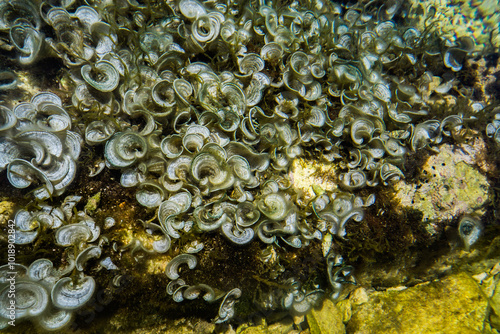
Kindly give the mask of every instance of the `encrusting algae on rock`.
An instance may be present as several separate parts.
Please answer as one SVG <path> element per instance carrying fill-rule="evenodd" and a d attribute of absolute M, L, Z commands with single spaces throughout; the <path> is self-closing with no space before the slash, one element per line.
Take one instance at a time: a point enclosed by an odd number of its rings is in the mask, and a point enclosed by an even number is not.
<path fill-rule="evenodd" d="M 484 333 L 485 320 L 488 312 L 488 302 L 475 281 L 467 275 L 462 273 L 439 280 L 421 284 L 401 290 L 389 290 L 381 292 L 372 292 L 368 294 L 368 300 L 360 304 L 352 305 L 352 315 L 346 327 L 348 333 L 410 333 L 414 332 L 429 333 Z"/>
<path fill-rule="evenodd" d="M 0 161 L 2 234 L 0 252 L 15 247 L 17 264 L 0 262 L 0 328 L 7 331 L 166 332 L 264 332 L 339 333 L 362 330 L 377 332 L 372 296 L 379 294 L 394 315 L 391 323 L 398 323 L 398 313 L 412 292 L 429 296 L 423 310 L 456 302 L 437 293 L 454 287 L 476 299 L 476 287 L 453 267 L 476 275 L 491 267 L 498 227 L 498 156 L 500 125 L 494 87 L 479 87 L 480 68 L 498 60 L 498 18 L 493 1 L 461 8 L 462 2 L 359 1 L 354 3 L 327 1 L 117 1 L 15 1 L 0 3 L 0 92 Z M 473 330 L 488 316 L 483 299 L 479 298 Z M 17 296 L 10 298 L 7 274 L 15 267 Z M 16 301 L 13 328 L 7 306 Z M 465 23 L 455 30 L 446 18 Z M 409 286 L 405 291 L 390 290 L 391 286 Z M 475 13 L 489 17 L 472 21 Z M 454 330 L 439 323 L 441 332 Z"/>
<path fill-rule="evenodd" d="M 395 198 L 399 200 L 402 208 L 410 207 L 421 211 L 423 215 L 422 219 L 431 223 L 435 222 L 450 221 L 455 217 L 468 213 L 485 214 L 485 204 L 489 202 L 490 186 L 487 178 L 480 169 L 474 167 L 476 155 L 481 155 L 473 150 L 486 149 L 482 140 L 478 139 L 473 145 L 463 144 L 456 146 L 445 144 L 438 147 L 439 152 L 430 156 L 422 167 L 416 184 L 411 184 L 404 181 L 399 181 L 393 185 L 396 192 Z"/>

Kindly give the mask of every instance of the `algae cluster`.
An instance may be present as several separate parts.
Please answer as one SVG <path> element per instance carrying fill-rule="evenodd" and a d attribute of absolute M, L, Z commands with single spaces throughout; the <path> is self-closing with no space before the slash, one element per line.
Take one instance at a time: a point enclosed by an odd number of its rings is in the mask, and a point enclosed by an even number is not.
<path fill-rule="evenodd" d="M 14 222 L 19 292 L 16 327 L 8 327 L 6 267 L 0 262 L 0 326 L 7 331 L 160 332 L 315 333 L 412 332 L 417 321 L 428 332 L 482 331 L 498 325 L 497 259 L 498 207 L 498 110 L 494 86 L 483 87 L 481 76 L 498 60 L 498 5 L 493 1 L 476 2 L 448 1 L 409 2 L 361 1 L 354 3 L 323 1 L 144 1 L 18 1 L 0 3 L 0 97 L 0 165 L 2 182 L 0 216 L 2 254 L 6 253 L 9 220 Z M 405 313 L 414 301 L 420 302 L 418 312 Z M 437 309 L 444 322 L 429 316 Z M 390 316 L 381 320 L 379 311 L 387 309 Z M 463 318 L 450 319 L 457 313 L 469 314 Z"/>

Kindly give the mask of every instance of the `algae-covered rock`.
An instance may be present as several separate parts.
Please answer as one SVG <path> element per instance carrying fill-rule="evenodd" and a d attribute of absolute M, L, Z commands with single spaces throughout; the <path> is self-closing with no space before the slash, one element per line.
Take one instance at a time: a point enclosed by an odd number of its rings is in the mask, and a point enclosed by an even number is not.
<path fill-rule="evenodd" d="M 97 208 L 100 202 L 101 198 L 101 192 L 98 192 L 90 198 L 89 199 L 85 206 L 85 208 L 86 212 L 90 213 L 94 212 Z"/>
<path fill-rule="evenodd" d="M 408 207 L 422 211 L 424 221 L 437 221 L 450 220 L 459 215 L 474 212 L 479 215 L 485 210 L 476 210 L 483 206 L 488 199 L 489 184 L 487 178 L 477 169 L 473 165 L 483 152 L 485 148 L 483 140 L 478 140 L 472 145 L 462 144 L 459 148 L 446 144 L 439 146 L 440 152 L 430 157 L 422 168 L 418 183 L 408 183 L 401 181 L 395 184 L 396 196 L 402 207 Z M 427 229 L 432 236 L 433 230 L 431 225 Z"/>
<path fill-rule="evenodd" d="M 14 202 L 8 201 L 1 201 L 0 204 L 0 224 L 5 224 L 10 217 L 12 217 L 15 205 Z"/>
<path fill-rule="evenodd" d="M 367 302 L 360 305 L 353 305 L 353 314 L 346 327 L 348 333 L 368 333 L 372 334 L 381 333 L 387 334 L 398 333 L 482 333 L 487 313 L 488 303 L 474 279 L 463 273 L 459 273 L 441 280 L 417 285 L 403 290 L 393 289 L 382 292 L 374 292 L 370 294 Z"/>
<path fill-rule="evenodd" d="M 304 192 L 305 198 L 309 200 L 316 195 L 314 191 L 313 187 L 324 190 L 331 191 L 337 189 L 337 178 L 336 171 L 333 164 L 329 163 L 324 163 L 312 160 L 296 159 L 292 162 L 292 167 L 290 173 L 290 178 L 293 182 L 294 189 Z"/>
<path fill-rule="evenodd" d="M 354 307 L 361 305 L 369 301 L 369 297 L 365 288 L 361 287 L 358 287 L 350 293 L 349 299 L 340 300 L 340 301 L 336 303 L 336 306 L 342 315 L 342 320 L 345 324 L 349 321 L 352 316 L 352 312 Z"/>
<path fill-rule="evenodd" d="M 199 334 L 210 334 L 214 333 L 216 327 L 215 324 L 203 320 L 197 319 L 195 320 L 187 318 L 183 318 L 175 320 L 168 320 L 159 316 L 153 316 L 157 319 L 151 323 L 142 323 L 140 328 L 123 328 L 121 324 L 125 323 L 122 318 L 132 316 L 126 312 L 120 312 L 114 315 L 110 322 L 106 324 L 101 328 L 96 331 L 97 332 L 105 334 L 117 333 L 132 334 L 190 334 L 194 333 Z M 136 319 L 140 321 L 144 319 Z"/>
<path fill-rule="evenodd" d="M 13 223 L 14 222 L 8 220 L 13 217 L 14 207 L 15 206 L 14 202 L 8 201 L 0 201 L 0 228 L 5 229 L 3 228 L 7 229 L 8 225 Z M 0 242 L 2 241 L 6 242 L 8 237 L 7 233 L 0 235 Z"/>
<path fill-rule="evenodd" d="M 490 300 L 490 305 L 492 312 L 490 316 L 490 322 L 492 326 L 498 330 L 500 330 L 500 281 L 496 279 L 496 284 L 494 288 L 494 292 Z"/>
<path fill-rule="evenodd" d="M 314 309 L 307 315 L 307 319 L 309 326 L 311 334 L 337 334 L 346 333 L 345 327 L 343 321 L 343 315 L 337 306 L 330 300 L 326 299 L 323 303 L 321 309 Z"/>
<path fill-rule="evenodd" d="M 242 334 L 288 334 L 296 332 L 298 333 L 298 331 L 294 329 L 294 323 L 291 317 L 285 318 L 280 320 L 280 321 L 270 325 L 269 326 L 263 318 L 260 324 L 252 324 L 254 325 L 246 324 L 240 325 L 236 330 L 231 333 Z M 225 334 L 230 334 L 232 331 L 226 331 Z"/>
<path fill-rule="evenodd" d="M 292 332 L 294 327 L 294 326 L 293 322 L 291 318 L 284 318 L 286 319 L 282 319 L 280 322 L 270 325 L 269 325 L 268 329 L 269 333 L 276 334 L 287 334 Z"/>
<path fill-rule="evenodd" d="M 244 324 L 239 326 L 237 330 L 236 329 L 236 334 L 269 334 L 268 327 L 265 320 L 263 318 L 261 322 L 261 323 L 256 325 Z"/>

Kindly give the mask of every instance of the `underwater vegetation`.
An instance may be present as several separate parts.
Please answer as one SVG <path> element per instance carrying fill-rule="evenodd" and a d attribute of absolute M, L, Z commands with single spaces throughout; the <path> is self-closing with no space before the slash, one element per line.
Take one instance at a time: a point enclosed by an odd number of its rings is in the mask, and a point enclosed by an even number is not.
<path fill-rule="evenodd" d="M 469 60 L 498 50 L 494 28 L 476 44 L 474 35 L 452 35 L 438 23 L 441 14 L 432 5 L 388 1 L 333 2 L 329 1 L 107 1 L 20 1 L 0 2 L 0 60 L 7 65 L 0 69 L 0 170 L 10 184 L 4 198 L 15 201 L 18 210 L 2 228 L 20 254 L 18 264 L 0 264 L 0 329 L 10 327 L 9 272 L 15 271 L 15 320 L 27 320 L 46 332 L 67 328 L 89 309 L 96 291 L 104 288 L 111 298 L 133 304 L 150 303 L 162 317 L 196 316 L 210 319 L 216 324 L 238 322 L 257 313 L 304 315 L 327 298 L 338 301 L 346 287 L 357 285 L 353 262 L 364 248 L 382 253 L 399 248 L 355 233 L 358 226 L 376 229 L 387 198 L 393 196 L 388 207 L 398 204 L 392 186 L 397 182 L 413 181 L 426 156 L 438 153 L 440 144 L 460 144 L 479 136 L 493 148 L 500 143 L 500 111 L 494 98 L 472 98 Z M 478 210 L 490 204 L 488 187 L 483 185 L 479 207 L 463 207 L 444 223 L 454 226 L 465 250 L 471 250 L 486 228 Z M 33 84 L 24 72 L 45 67 L 57 68 L 54 82 L 33 91 L 22 88 Z M 393 222 L 405 215 L 415 226 L 430 215 L 416 206 L 392 217 Z M 330 179 L 329 187 L 321 182 L 299 186 L 301 169 L 317 170 L 317 179 Z M 113 198 L 118 205 L 106 208 L 101 202 L 101 192 Z M 421 241 L 425 239 L 425 228 L 419 228 Z M 437 226 L 436 235 L 445 229 Z"/>

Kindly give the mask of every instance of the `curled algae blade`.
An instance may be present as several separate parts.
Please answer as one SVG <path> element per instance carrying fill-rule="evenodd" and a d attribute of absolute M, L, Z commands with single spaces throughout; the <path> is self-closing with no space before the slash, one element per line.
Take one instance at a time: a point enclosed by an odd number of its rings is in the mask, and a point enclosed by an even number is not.
<path fill-rule="evenodd" d="M 180 264 L 187 264 L 189 269 L 193 269 L 195 268 L 197 264 L 197 260 L 195 256 L 191 254 L 180 254 L 174 258 L 168 263 L 166 267 L 165 272 L 168 278 L 172 280 L 175 280 L 179 278 L 179 272 L 178 272 Z"/>

